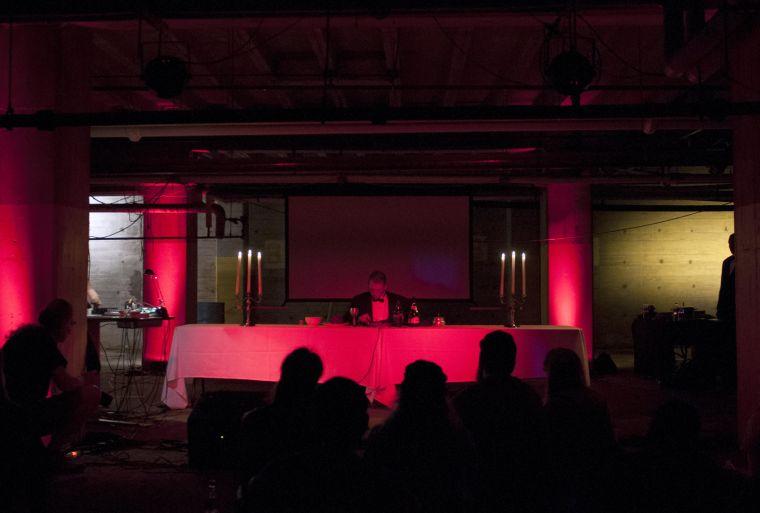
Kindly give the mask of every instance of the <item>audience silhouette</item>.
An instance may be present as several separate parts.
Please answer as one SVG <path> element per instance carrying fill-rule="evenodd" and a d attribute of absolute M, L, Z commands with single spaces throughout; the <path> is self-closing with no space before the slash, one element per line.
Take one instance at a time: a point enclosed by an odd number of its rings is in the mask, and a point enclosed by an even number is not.
<path fill-rule="evenodd" d="M 82 437 L 85 424 L 97 409 L 101 393 L 97 387 L 84 384 L 81 380 L 69 374 L 66 369 L 67 363 L 57 346 L 67 340 L 73 325 L 73 309 L 66 300 L 56 299 L 49 303 L 39 316 L 39 324 L 24 325 L 12 332 L 0 351 L 0 452 L 0 503 L 6 511 L 42 511 L 47 483 L 51 472 L 79 472 L 84 468 L 69 463 L 64 456 L 65 451 Z M 42 436 L 52 435 L 47 449 L 42 442 Z"/>
<path fill-rule="evenodd" d="M 40 325 L 24 325 L 11 334 L 3 348 L 5 382 L 8 399 L 21 409 L 36 436 L 51 435 L 51 441 L 48 447 L 51 463 L 60 470 L 68 467 L 63 456 L 68 447 L 82 437 L 85 423 L 97 410 L 101 395 L 97 387 L 85 384 L 79 379 L 69 374 L 66 369 L 67 363 L 57 346 L 69 337 L 73 323 L 73 310 L 69 303 L 61 299 L 55 299 L 39 315 Z M 47 397 L 51 382 L 59 392 Z"/>
<path fill-rule="evenodd" d="M 607 406 L 603 398 L 586 386 L 581 360 L 575 352 L 564 348 L 555 348 L 547 354 L 544 364 L 547 375 L 547 395 L 544 410 L 544 420 L 545 434 L 544 447 L 549 457 L 547 482 L 553 491 L 551 510 L 556 511 L 588 512 L 603 509 L 605 490 L 611 490 L 604 480 L 609 477 L 616 443 Z"/>
<path fill-rule="evenodd" d="M 367 510 L 366 482 L 361 461 L 356 452 L 368 427 L 368 402 L 363 388 L 351 380 L 338 377 L 329 380 L 319 387 L 308 410 L 311 423 L 305 446 L 299 451 L 274 460 L 248 483 L 244 511 L 276 513 L 282 512 L 327 513 L 337 512 L 358 513 Z"/>
<path fill-rule="evenodd" d="M 471 435 L 475 445 L 481 477 L 484 506 L 486 511 L 509 510 L 534 511 L 541 508 L 536 500 L 542 467 L 540 429 L 541 400 L 538 394 L 527 384 L 511 375 L 515 367 L 517 348 L 511 335 L 503 331 L 494 331 L 485 336 L 480 343 L 480 353 L 476 384 L 466 389 L 454 398 L 454 405 L 464 426 Z"/>
<path fill-rule="evenodd" d="M 272 404 L 250 411 L 243 416 L 240 436 L 241 444 L 237 469 L 237 483 L 242 486 L 263 469 L 266 464 L 278 457 L 302 449 L 306 443 L 308 415 L 307 408 L 312 399 L 323 370 L 321 358 L 315 353 L 306 348 L 298 348 L 290 353 L 282 362 L 280 379 L 276 387 Z"/>
<path fill-rule="evenodd" d="M 431 362 L 419 360 L 407 366 L 401 386 L 397 408 L 386 422 L 371 433 L 365 455 L 365 462 L 372 479 L 373 490 L 371 503 L 381 511 L 410 512 L 447 512 L 472 511 L 475 504 L 474 487 L 473 450 L 464 432 L 458 429 L 452 420 L 446 397 L 446 377 L 439 366 Z"/>
<path fill-rule="evenodd" d="M 618 449 L 606 401 L 586 385 L 583 363 L 575 352 L 561 348 L 551 350 L 543 361 L 547 377 L 545 404 L 531 386 L 513 376 L 518 349 L 510 333 L 495 330 L 481 340 L 476 382 L 454 397 L 452 409 L 447 399 L 446 376 L 437 364 L 419 359 L 406 367 L 396 407 L 385 422 L 371 430 L 362 448 L 369 421 L 365 389 L 349 378 L 335 377 L 318 386 L 324 368 L 320 356 L 306 348 L 296 349 L 284 359 L 272 403 L 243 415 L 239 456 L 235 476 L 238 486 L 238 509 L 244 513 L 337 512 L 542 512 L 594 513 L 613 509 L 624 513 L 750 511 L 759 491 L 760 445 L 760 408 L 751 419 L 742 447 L 747 454 L 749 481 L 719 466 L 704 452 L 700 442 L 700 419 L 696 408 L 681 400 L 670 400 L 657 409 L 640 450 L 624 454 Z M 25 325 L 13 332 L 0 352 L 0 504 L 4 511 L 43 511 L 51 460 L 39 437 L 52 433 L 52 452 L 58 455 L 76 436 L 96 405 L 99 391 L 66 374 L 66 362 L 55 344 L 67 339 L 72 323 L 71 306 L 56 299 L 39 316 L 40 325 Z M 61 392 L 48 398 L 49 384 L 54 383 Z"/>

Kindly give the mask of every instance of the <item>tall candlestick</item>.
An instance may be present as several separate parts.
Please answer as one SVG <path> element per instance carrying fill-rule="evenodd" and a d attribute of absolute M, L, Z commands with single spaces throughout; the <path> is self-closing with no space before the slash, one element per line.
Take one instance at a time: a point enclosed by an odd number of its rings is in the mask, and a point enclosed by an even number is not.
<path fill-rule="evenodd" d="M 257 287 L 258 297 L 262 297 L 263 293 L 262 280 L 262 254 L 259 250 L 257 253 Z"/>
<path fill-rule="evenodd" d="M 515 280 L 516 258 L 516 252 L 512 250 L 511 255 L 511 264 L 510 285 L 511 294 L 515 296 L 516 286 Z"/>
<path fill-rule="evenodd" d="M 237 258 L 236 274 L 235 291 L 235 297 L 239 296 L 240 292 L 241 277 L 242 259 L 242 251 L 238 251 Z"/>
<path fill-rule="evenodd" d="M 522 251 L 521 258 L 521 274 L 522 294 L 522 298 L 526 297 L 526 253 Z"/>
<path fill-rule="evenodd" d="M 505 267 L 505 263 L 506 255 L 502 251 L 501 256 L 501 265 L 500 269 L 499 288 L 499 298 L 504 298 L 504 289 Z"/>
<path fill-rule="evenodd" d="M 249 294 L 251 293 L 251 276 L 252 254 L 252 250 L 249 249 L 247 255 L 247 265 L 246 288 L 246 293 Z"/>

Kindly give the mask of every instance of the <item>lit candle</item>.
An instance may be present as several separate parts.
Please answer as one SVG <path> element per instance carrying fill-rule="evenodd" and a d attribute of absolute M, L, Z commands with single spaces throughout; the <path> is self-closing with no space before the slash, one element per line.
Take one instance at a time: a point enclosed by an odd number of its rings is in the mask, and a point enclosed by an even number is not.
<path fill-rule="evenodd" d="M 263 293 L 262 280 L 262 254 L 259 250 L 257 253 L 257 285 L 258 297 L 262 297 Z"/>
<path fill-rule="evenodd" d="M 521 258 L 521 269 L 522 291 L 522 297 L 525 298 L 526 296 L 526 253 L 522 251 Z"/>
<path fill-rule="evenodd" d="M 250 295 L 251 289 L 251 274 L 252 254 L 252 250 L 249 249 L 247 255 L 247 265 L 246 288 L 246 293 Z"/>
<path fill-rule="evenodd" d="M 511 293 L 514 297 L 516 289 L 515 279 L 516 259 L 516 252 L 512 250 L 511 255 L 511 267 L 510 282 L 511 286 L 510 287 Z"/>
<path fill-rule="evenodd" d="M 242 257 L 242 251 L 238 251 L 237 258 L 236 274 L 235 291 L 235 297 L 239 296 L 240 292 L 241 277 Z"/>
<path fill-rule="evenodd" d="M 499 298 L 504 298 L 504 289 L 505 267 L 505 261 L 506 257 L 505 253 L 501 253 L 501 263 L 499 283 Z"/>

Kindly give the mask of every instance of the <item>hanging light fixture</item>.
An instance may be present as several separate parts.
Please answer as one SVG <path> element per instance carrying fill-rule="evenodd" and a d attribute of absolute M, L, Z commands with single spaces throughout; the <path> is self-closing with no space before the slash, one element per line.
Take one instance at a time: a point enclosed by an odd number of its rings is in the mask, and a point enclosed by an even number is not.
<path fill-rule="evenodd" d="M 142 73 L 141 77 L 148 88 L 154 91 L 159 98 L 166 99 L 174 98 L 180 95 L 191 76 L 190 75 L 187 62 L 179 57 L 162 54 L 162 44 L 163 28 L 159 26 L 158 56 L 152 59 L 142 68 L 142 19 L 139 18 L 139 47 Z"/>
<path fill-rule="evenodd" d="M 154 91 L 159 98 L 166 99 L 174 98 L 180 95 L 190 77 L 186 62 L 178 57 L 170 56 L 158 56 L 148 62 L 144 69 L 142 77 L 147 87 Z"/>
<path fill-rule="evenodd" d="M 566 31 L 562 33 L 562 19 L 548 26 L 545 35 L 541 51 L 541 69 L 545 83 L 561 94 L 570 97 L 574 106 L 580 105 L 580 95 L 600 76 L 600 59 L 595 40 L 591 38 L 578 36 L 577 29 L 577 10 L 574 0 L 570 4 L 566 22 Z"/>

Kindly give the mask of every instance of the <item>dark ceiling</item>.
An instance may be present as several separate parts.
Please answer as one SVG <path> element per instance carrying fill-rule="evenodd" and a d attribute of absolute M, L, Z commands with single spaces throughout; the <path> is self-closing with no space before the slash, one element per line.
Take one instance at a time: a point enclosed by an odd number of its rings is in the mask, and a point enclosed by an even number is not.
<path fill-rule="evenodd" d="M 578 2 L 577 37 L 579 51 L 598 54 L 599 74 L 580 98 L 580 106 L 548 84 L 542 70 L 571 31 L 567 2 L 387 1 L 380 10 L 366 2 L 256 2 L 229 1 L 152 3 L 112 2 L 30 2 L 16 7 L 16 21 L 61 20 L 86 28 L 91 33 L 90 112 L 114 120 L 113 125 L 93 127 L 93 190 L 109 190 L 152 179 L 175 179 L 204 185 L 226 195 L 278 184 L 339 183 L 491 183 L 500 190 L 515 184 L 538 184 L 551 179 L 583 179 L 602 186 L 613 196 L 632 187 L 668 187 L 672 197 L 673 185 L 696 191 L 692 197 L 725 198 L 730 189 L 731 131 L 718 106 L 729 105 L 731 85 L 724 62 L 703 61 L 698 70 L 678 65 L 691 45 L 688 22 L 680 46 L 666 51 L 665 10 L 656 2 Z M 188 63 L 191 78 L 179 98 L 160 99 L 142 83 L 141 69 L 158 54 L 178 56 Z M 725 2 L 706 2 L 701 17 L 709 28 L 738 22 L 715 8 Z"/>

